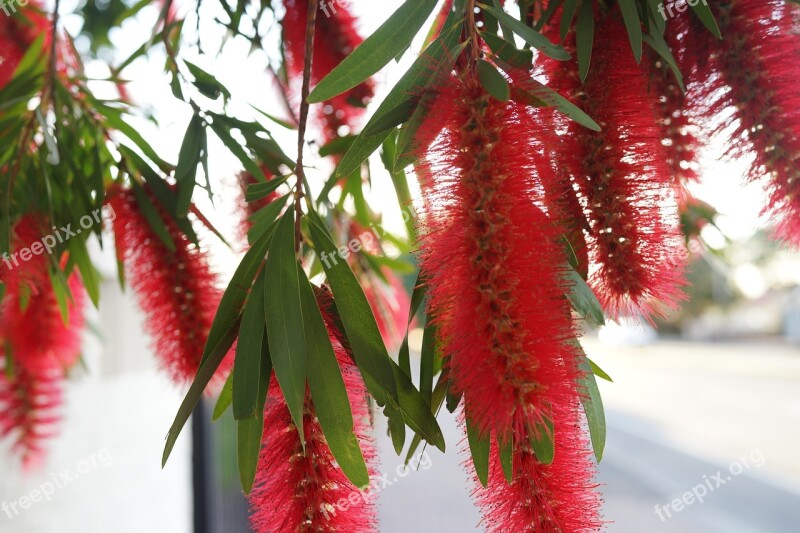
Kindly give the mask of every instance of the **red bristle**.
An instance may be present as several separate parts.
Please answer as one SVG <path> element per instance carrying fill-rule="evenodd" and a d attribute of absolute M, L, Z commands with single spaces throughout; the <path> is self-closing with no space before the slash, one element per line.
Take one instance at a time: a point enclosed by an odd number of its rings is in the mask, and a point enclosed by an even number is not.
<path fill-rule="evenodd" d="M 176 248 L 170 251 L 155 233 L 142 213 L 132 192 L 117 187 L 108 193 L 108 202 L 116 215 L 113 226 L 118 257 L 125 267 L 126 276 L 137 297 L 138 302 L 145 315 L 145 328 L 154 340 L 154 350 L 159 361 L 174 381 L 181 384 L 191 382 L 196 375 L 210 329 L 222 295 L 216 275 L 212 272 L 204 252 L 196 246 L 179 230 L 174 222 L 163 217 L 165 226 Z M 224 380 L 232 364 L 233 354 L 232 349 L 219 368 L 213 382 L 216 386 Z"/>
<path fill-rule="evenodd" d="M 0 372 L 0 436 L 13 439 L 13 451 L 20 456 L 25 469 L 34 469 L 41 464 L 46 454 L 45 443 L 56 435 L 57 426 L 61 419 L 58 411 L 62 404 L 62 395 L 61 386 L 64 376 L 63 370 L 52 368 L 33 373 L 16 365 L 13 376 L 9 376 L 4 372 Z"/>
<path fill-rule="evenodd" d="M 7 287 L 0 308 L 2 319 L 0 323 L 0 339 L 10 346 L 15 363 L 34 373 L 54 368 L 63 370 L 71 367 L 79 357 L 81 346 L 81 333 L 84 323 L 83 311 L 85 300 L 85 290 L 77 273 L 73 273 L 67 280 L 71 298 L 67 303 L 68 322 L 64 322 L 56 295 L 48 271 L 48 260 L 46 254 L 32 255 L 28 261 L 23 261 L 17 252 L 23 249 L 36 249 L 34 243 L 40 243 L 46 226 L 40 217 L 29 215 L 19 221 L 14 228 L 13 253 L 4 261 L 6 268 L 0 277 Z"/>
<path fill-rule="evenodd" d="M 724 38 L 721 42 L 700 27 L 693 28 L 686 47 L 693 47 L 698 58 L 690 75 L 690 97 L 702 116 L 713 121 L 717 131 L 726 133 L 727 156 L 748 158 L 751 162 L 748 175 L 752 181 L 765 178 L 769 197 L 765 211 L 774 220 L 776 236 L 796 245 L 800 244 L 800 116 L 800 95 L 797 90 L 797 81 L 800 77 L 800 42 L 791 5 L 781 0 L 728 0 L 712 6 Z"/>
<path fill-rule="evenodd" d="M 314 413 L 314 407 L 308 394 L 306 398 L 304 424 L 306 446 L 305 453 L 276 379 L 273 375 L 265 411 L 265 425 L 261 452 L 255 485 L 249 499 L 252 512 L 251 523 L 254 530 L 259 533 L 292 532 L 333 532 L 364 533 L 376 531 L 377 523 L 373 495 L 362 493 L 346 477 L 334 460 Z M 326 323 L 343 376 L 354 419 L 354 427 L 372 477 L 375 473 L 376 452 L 370 434 L 369 416 L 364 383 L 357 368 L 340 342 L 331 320 L 326 315 Z"/>
<path fill-rule="evenodd" d="M 342 2 L 327 3 L 327 11 L 321 9 L 317 16 L 311 78 L 312 84 L 318 83 L 328 74 L 363 41 L 357 30 L 357 20 Z M 338 137 L 340 128 L 345 127 L 352 129 L 356 127 L 365 110 L 366 105 L 374 95 L 374 81 L 369 79 L 356 87 L 318 106 L 318 119 L 322 128 L 324 142 L 328 142 Z M 305 40 L 308 0 L 284 0 L 286 14 L 282 22 L 287 69 L 292 87 L 299 87 L 303 71 L 305 52 Z"/>
<path fill-rule="evenodd" d="M 530 198 L 538 175 L 536 151 L 518 148 L 520 139 L 535 139 L 537 132 L 524 106 L 500 103 L 487 95 L 476 78 L 470 75 L 463 81 L 453 79 L 443 91 L 442 108 L 431 116 L 442 123 L 429 125 L 444 132 L 428 151 L 423 174 L 431 181 L 423 186 L 428 207 L 421 218 L 422 267 L 429 279 L 430 309 L 445 345 L 454 386 L 474 407 L 475 424 L 484 435 L 493 430 L 503 437 L 512 434 L 517 409 L 525 408 L 529 424 L 541 423 L 547 404 L 572 395 L 573 374 L 563 362 L 573 356 L 566 343 L 573 334 L 570 310 L 564 296 L 564 274 L 567 258 L 559 241 L 561 232 Z"/>
<path fill-rule="evenodd" d="M 49 22 L 40 10 L 38 2 L 31 0 L 26 6 L 12 4 L 8 5 L 17 9 L 12 13 L 8 12 L 0 15 L 0 88 L 6 85 L 11 79 L 15 70 L 28 48 L 40 34 L 47 33 L 44 44 L 45 50 L 49 41 L 50 27 Z"/>
<path fill-rule="evenodd" d="M 601 502 L 594 483 L 595 466 L 588 450 L 588 443 L 580 422 L 579 403 L 576 396 L 572 402 L 553 409 L 555 432 L 555 450 L 554 461 L 548 465 L 540 464 L 529 444 L 523 439 L 516 441 L 512 459 L 513 482 L 509 483 L 504 474 L 496 440 L 491 445 L 488 487 L 483 487 L 476 477 L 474 495 L 484 514 L 483 524 L 489 533 L 582 533 L 601 530 L 603 525 L 599 514 Z"/>
<path fill-rule="evenodd" d="M 619 12 L 614 9 L 603 21 L 596 36 L 591 71 L 584 85 L 579 82 L 576 64 L 545 61 L 551 85 L 571 98 L 601 126 L 602 132 L 595 133 L 573 122 L 554 148 L 558 150 L 560 164 L 576 183 L 590 224 L 589 241 L 591 264 L 589 280 L 607 312 L 614 317 L 631 315 L 662 316 L 684 298 L 681 288 L 683 284 L 684 255 L 670 173 L 661 141 L 661 131 L 658 121 L 658 102 L 649 90 L 647 72 L 635 62 Z M 567 46 L 574 48 L 574 34 L 568 38 Z"/>

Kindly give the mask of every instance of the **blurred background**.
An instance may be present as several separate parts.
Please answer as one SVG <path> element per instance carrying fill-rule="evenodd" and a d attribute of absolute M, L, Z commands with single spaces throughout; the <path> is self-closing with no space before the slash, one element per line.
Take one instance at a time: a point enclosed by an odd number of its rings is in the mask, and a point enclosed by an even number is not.
<path fill-rule="evenodd" d="M 702 202 L 683 215 L 690 248 L 690 286 L 682 309 L 660 324 L 612 323 L 597 331 L 587 331 L 583 340 L 587 353 L 615 382 L 600 381 L 608 423 L 608 440 L 598 476 L 609 531 L 621 533 L 661 532 L 794 533 L 800 518 L 800 364 L 800 255 L 770 242 L 760 211 L 764 196 L 758 185 L 742 183 L 743 164 L 720 161 L 712 148 L 704 159 L 704 181 L 692 190 Z M 0 533 L 138 533 L 148 531 L 171 533 L 237 533 L 247 531 L 247 507 L 238 485 L 233 421 L 229 415 L 212 425 L 209 399 L 182 436 L 166 469 L 159 467 L 164 438 L 183 395 L 155 367 L 135 304 L 114 282 L 115 258 L 98 249 L 98 259 L 107 267 L 101 307 L 91 315 L 84 351 L 85 366 L 69 382 L 61 433 L 52 443 L 48 462 L 34 473 L 22 473 L 3 448 L 0 481 Z M 412 530 L 435 533 L 478 531 L 480 518 L 469 498 L 473 482 L 465 467 L 461 430 L 451 414 L 440 417 L 451 453 L 422 448 L 408 470 L 393 452 L 380 417 L 376 431 L 385 483 L 379 497 L 381 532 L 398 533 Z M 86 68 L 97 77 L 105 77 L 116 56 L 95 37 L 107 34 L 119 57 L 126 57 L 152 29 L 158 10 L 150 5 L 120 27 L 107 30 L 124 5 L 118 0 L 82 3 L 64 0 L 61 9 L 66 14 L 64 24 L 83 51 L 96 57 Z M 191 110 L 174 106 L 158 50 L 131 66 L 129 92 L 149 112 L 135 126 L 174 162 Z M 198 53 L 197 60 L 233 91 L 234 99 L 274 111 L 281 108 L 258 50 L 249 55 L 249 43 L 200 26 L 205 49 L 223 51 L 214 63 Z M 388 228 L 403 228 L 389 177 L 374 163 L 369 202 L 385 211 Z M 363 32 L 374 30 L 401 1 L 350 2 L 363 21 Z M 222 191 L 233 183 L 240 164 L 218 146 L 212 148 L 211 169 Z M 228 235 L 235 228 L 233 195 L 222 194 L 217 205 L 199 204 Z M 236 263 L 236 254 L 220 246 L 216 258 L 218 269 L 229 272 Z M 386 86 L 408 66 L 408 57 L 380 75 Z M 294 144 L 290 133 L 275 134 L 287 149 Z M 312 160 L 323 183 L 327 162 Z M 98 84 L 94 89 L 113 93 L 114 87 Z M 412 344 L 421 345 L 421 332 L 413 333 Z M 211 2 L 200 7 L 216 17 Z"/>

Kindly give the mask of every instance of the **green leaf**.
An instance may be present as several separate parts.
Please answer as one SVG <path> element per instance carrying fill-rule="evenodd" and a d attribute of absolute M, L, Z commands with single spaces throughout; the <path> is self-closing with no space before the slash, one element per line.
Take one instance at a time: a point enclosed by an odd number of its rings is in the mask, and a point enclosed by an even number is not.
<path fill-rule="evenodd" d="M 515 101 L 535 106 L 540 102 L 556 109 L 577 123 L 593 131 L 600 131 L 601 127 L 588 115 L 577 106 L 567 99 L 535 79 L 531 78 L 527 78 L 520 83 L 515 83 L 512 88 L 512 96 Z"/>
<path fill-rule="evenodd" d="M 201 116 L 194 114 L 188 126 L 180 151 L 175 173 L 175 178 L 178 190 L 177 215 L 183 217 L 187 215 L 190 208 L 192 196 L 196 183 L 196 173 L 201 160 L 206 131 Z"/>
<path fill-rule="evenodd" d="M 432 395 L 432 399 L 430 405 L 430 411 L 434 417 L 438 416 L 446 398 L 449 389 L 450 379 L 443 375 L 438 381 Z M 416 434 L 413 440 L 406 455 L 405 462 L 407 465 L 413 457 L 422 441 L 422 438 Z"/>
<path fill-rule="evenodd" d="M 198 66 L 188 61 L 184 60 L 184 62 L 195 79 L 194 84 L 203 95 L 213 100 L 217 99 L 221 93 L 226 101 L 231 98 L 231 94 L 226 87 L 219 82 L 216 78 Z"/>
<path fill-rule="evenodd" d="M 212 418 L 213 421 L 218 421 L 225 413 L 232 404 L 233 378 L 233 372 L 231 372 L 228 377 L 216 403 L 213 411 Z"/>
<path fill-rule="evenodd" d="M 474 426 L 469 416 L 466 416 L 466 425 L 469 447 L 476 474 L 483 487 L 488 487 L 490 451 L 491 447 L 491 440 L 489 436 L 482 437 Z"/>
<path fill-rule="evenodd" d="M 431 68 L 443 61 L 447 61 L 446 52 L 458 44 L 461 24 L 456 22 L 458 17 L 455 13 L 451 13 L 444 25 L 441 36 L 425 49 L 389 93 L 368 122 L 365 129 L 375 122 L 423 92 L 423 89 L 432 77 Z M 351 146 L 340 163 L 335 173 L 339 176 L 348 176 L 358 169 L 361 165 L 390 136 L 392 129 L 371 135 L 362 133 Z"/>
<path fill-rule="evenodd" d="M 642 32 L 638 9 L 635 0 L 618 0 L 626 28 L 628 33 L 631 46 L 637 63 L 641 61 L 643 49 L 642 44 Z"/>
<path fill-rule="evenodd" d="M 682 74 L 678 65 L 668 45 L 664 39 L 658 32 L 643 36 L 644 40 L 652 49 L 656 51 L 669 67 L 676 79 L 682 91 L 685 91 L 685 86 Z"/>
<path fill-rule="evenodd" d="M 578 6 L 578 0 L 566 0 L 564 4 L 560 26 L 560 36 L 562 41 L 566 38 L 575 16 Z"/>
<path fill-rule="evenodd" d="M 397 406 L 403 415 L 407 425 L 416 433 L 443 452 L 446 448 L 444 437 L 440 427 L 428 404 L 414 386 L 410 379 L 394 361 L 392 367 L 398 387 L 399 405 Z"/>
<path fill-rule="evenodd" d="M 265 335 L 265 276 L 263 272 L 255 281 L 244 308 L 234 366 L 233 393 L 233 411 L 235 420 L 243 420 L 258 414 L 258 395 L 261 377 L 263 343 L 266 342 Z"/>
<path fill-rule="evenodd" d="M 603 310 L 594 292 L 577 272 L 571 267 L 567 269 L 566 275 L 568 280 L 569 288 L 567 295 L 575 310 L 590 323 L 596 326 L 603 326 L 605 322 Z"/>
<path fill-rule="evenodd" d="M 513 67 L 519 69 L 530 70 L 533 60 L 533 54 L 529 49 L 521 50 L 517 49 L 515 44 L 490 33 L 482 32 L 481 36 L 494 54 Z"/>
<path fill-rule="evenodd" d="M 508 83 L 504 76 L 490 63 L 479 58 L 477 65 L 478 76 L 482 86 L 491 96 L 500 101 L 507 102 L 510 98 L 510 88 Z"/>
<path fill-rule="evenodd" d="M 345 259 L 341 258 L 323 220 L 314 211 L 307 218 L 315 248 L 318 253 L 333 293 L 335 305 L 340 315 L 357 364 L 362 373 L 369 375 L 379 387 L 373 387 L 369 389 L 378 404 L 382 406 L 386 404 L 386 393 L 397 399 L 397 389 L 391 366 L 391 361 L 367 298 Z"/>
<path fill-rule="evenodd" d="M 316 86 L 307 99 L 311 103 L 318 103 L 328 100 L 357 86 L 379 71 L 405 49 L 409 46 L 436 6 L 438 0 L 408 0 L 383 23 L 379 28 L 348 56 Z"/>
<path fill-rule="evenodd" d="M 205 389 L 236 339 L 238 333 L 239 325 L 237 320 L 229 330 L 224 333 L 214 347 L 210 350 L 208 358 L 201 364 L 196 377 L 179 409 L 175 419 L 169 431 L 162 459 L 162 467 L 165 466 L 182 430 L 201 398 Z"/>
<path fill-rule="evenodd" d="M 717 38 L 722 39 L 722 35 L 713 13 L 709 5 L 704 1 L 700 2 L 696 2 L 696 6 L 689 2 L 690 7 L 694 10 L 694 12 L 700 20 Z"/>
<path fill-rule="evenodd" d="M 581 81 L 585 81 L 589 72 L 591 61 L 594 37 L 594 23 L 593 0 L 582 0 L 581 6 L 579 11 L 576 34 L 576 51 L 580 77 Z"/>
<path fill-rule="evenodd" d="M 553 462 L 555 455 L 555 432 L 553 423 L 550 419 L 545 419 L 544 424 L 540 424 L 535 430 L 529 430 L 529 437 L 530 443 L 538 462 L 544 465 L 548 465 Z"/>
<path fill-rule="evenodd" d="M 505 25 L 512 31 L 530 45 L 553 59 L 564 61 L 571 59 L 570 54 L 560 45 L 554 44 L 546 37 L 529 26 L 506 13 L 504 10 L 483 4 L 477 4 L 484 10 L 490 13 L 496 17 L 500 23 Z"/>
<path fill-rule="evenodd" d="M 436 350 L 436 341 L 437 329 L 433 323 L 429 315 L 424 328 L 423 341 L 421 352 L 420 367 L 420 392 L 423 398 L 430 404 L 432 400 L 434 371 Z"/>
<path fill-rule="evenodd" d="M 582 375 L 579 383 L 580 387 L 580 397 L 587 418 L 593 450 L 598 464 L 602 459 L 606 441 L 607 428 L 602 398 L 588 358 L 577 340 L 573 342 L 579 352 Z"/>
<path fill-rule="evenodd" d="M 265 304 L 268 342 L 275 373 L 286 400 L 287 405 L 299 434 L 301 442 L 305 447 L 305 437 L 303 429 L 303 409 L 305 400 L 308 350 L 306 342 L 308 326 L 301 302 L 300 266 L 295 255 L 295 212 L 289 209 L 279 222 L 274 235 L 265 267 L 266 275 L 266 291 Z"/>
<path fill-rule="evenodd" d="M 284 183 L 288 180 L 289 176 L 284 176 L 282 177 L 278 177 L 264 183 L 259 183 L 251 184 L 247 187 L 246 196 L 246 202 L 254 202 L 265 198 L 274 192 Z"/>
<path fill-rule="evenodd" d="M 240 318 L 245 301 L 250 291 L 253 281 L 263 262 L 272 238 L 272 234 L 266 231 L 251 247 L 242 259 L 222 297 L 209 333 L 202 360 L 205 361 L 210 355 L 212 349 Z"/>
<path fill-rule="evenodd" d="M 302 314 L 305 321 L 305 341 L 308 352 L 308 384 L 317 417 L 331 452 L 342 470 L 356 487 L 363 488 L 369 484 L 369 474 L 355 431 L 349 399 L 339 365 L 325 324 L 312 288 L 304 272 L 298 265 Z"/>
<path fill-rule="evenodd" d="M 245 494 L 249 495 L 252 489 L 255 480 L 263 437 L 264 422 L 263 413 L 258 413 L 237 422 L 237 438 L 238 464 L 241 484 Z"/>
<path fill-rule="evenodd" d="M 613 379 L 606 372 L 590 359 L 587 357 L 593 374 L 598 377 L 607 381 L 613 383 Z"/>

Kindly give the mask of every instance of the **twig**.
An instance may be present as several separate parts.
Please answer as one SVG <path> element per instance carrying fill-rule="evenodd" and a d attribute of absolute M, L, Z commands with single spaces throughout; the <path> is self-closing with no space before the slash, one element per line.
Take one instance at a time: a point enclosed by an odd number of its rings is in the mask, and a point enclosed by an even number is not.
<path fill-rule="evenodd" d="M 310 92 L 310 83 L 314 43 L 315 26 L 319 0 L 310 0 L 308 4 L 306 31 L 303 83 L 301 95 L 300 113 L 298 125 L 298 153 L 296 167 L 297 182 L 295 186 L 295 236 L 296 252 L 299 254 L 303 237 L 301 227 L 303 213 L 301 204 L 304 193 L 305 174 L 303 166 L 303 159 L 305 143 L 305 136 L 309 111 L 309 105 L 307 98 Z"/>

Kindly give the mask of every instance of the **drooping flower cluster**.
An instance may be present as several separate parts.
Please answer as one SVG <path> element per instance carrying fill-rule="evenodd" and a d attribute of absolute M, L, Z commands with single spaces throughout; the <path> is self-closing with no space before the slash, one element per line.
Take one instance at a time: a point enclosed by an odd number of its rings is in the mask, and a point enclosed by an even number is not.
<path fill-rule="evenodd" d="M 60 416 L 62 382 L 79 357 L 83 324 L 84 288 L 76 272 L 67 279 L 69 294 L 64 293 L 66 305 L 66 322 L 62 313 L 49 272 L 49 260 L 46 254 L 31 255 L 26 262 L 20 256 L 19 251 L 34 249 L 49 228 L 43 217 L 28 215 L 15 224 L 12 254 L 5 257 L 0 270 L 0 278 L 5 288 L 0 308 L 0 359 L 4 370 L 0 374 L 0 436 L 11 438 L 26 467 L 35 467 L 44 457 L 45 441 L 55 435 Z"/>
<path fill-rule="evenodd" d="M 522 476 L 532 476 L 544 501 L 530 502 L 531 493 L 520 495 L 528 482 L 517 480 L 508 485 L 494 474 L 489 489 L 476 489 L 490 529 L 494 531 L 571 531 L 570 524 L 583 523 L 582 531 L 596 529 L 597 499 L 589 482 L 593 471 L 577 423 L 577 356 L 571 342 L 575 335 L 569 302 L 565 299 L 567 258 L 560 242 L 561 230 L 545 212 L 540 198 L 544 184 L 554 178 L 537 145 L 520 150 L 519 141 L 536 139 L 536 125 L 525 105 L 496 101 L 483 89 L 475 73 L 467 72 L 448 81 L 426 127 L 442 132 L 424 155 L 426 207 L 421 228 L 422 266 L 428 278 L 430 298 L 429 309 L 439 329 L 454 390 L 463 394 L 468 415 L 480 434 L 496 443 L 515 442 L 514 459 Z M 557 444 L 571 463 L 540 464 L 524 442 L 541 433 L 548 422 L 555 426 Z M 553 529 L 540 529 L 541 516 L 552 517 Z M 572 468 L 581 469 L 582 475 L 571 479 Z M 499 461 L 495 445 L 492 462 Z"/>
<path fill-rule="evenodd" d="M 306 393 L 303 422 L 306 445 L 304 449 L 274 374 L 271 379 L 264 415 L 265 425 L 255 485 L 249 499 L 252 511 L 251 523 L 256 533 L 268 533 L 288 531 L 314 531 L 364 533 L 376 531 L 377 523 L 374 496 L 368 492 L 362 492 L 349 481 L 336 462 L 326 442 L 309 393 Z M 358 370 L 343 343 L 344 335 L 338 331 L 326 309 L 333 303 L 321 301 L 321 308 L 342 374 L 353 414 L 355 434 L 359 440 L 372 477 L 375 473 L 376 452 L 370 436 L 370 425 L 365 386 Z M 322 301 L 327 299 L 323 296 L 317 295 Z"/>
<path fill-rule="evenodd" d="M 796 87 L 800 72 L 800 38 L 792 11 L 797 9 L 791 3 L 778 0 L 726 0 L 713 3 L 712 8 L 724 38 L 720 41 L 704 31 L 696 21 L 682 34 L 677 53 L 688 82 L 688 101 L 692 111 L 711 124 L 710 133 L 723 134 L 727 140 L 727 154 L 732 157 L 753 158 L 748 172 L 751 180 L 765 180 L 769 196 L 766 212 L 773 218 L 776 236 L 796 245 L 800 242 L 800 100 Z"/>
<path fill-rule="evenodd" d="M 585 83 L 580 84 L 577 65 L 545 61 L 547 74 L 552 86 L 577 104 L 601 126 L 601 132 L 593 132 L 573 122 L 569 122 L 566 134 L 558 137 L 553 149 L 572 186 L 577 192 L 587 224 L 587 242 L 589 249 L 589 281 L 607 312 L 614 317 L 630 315 L 658 316 L 675 307 L 682 298 L 684 256 L 673 190 L 674 180 L 668 165 L 660 120 L 659 95 L 650 89 L 648 67 L 637 64 L 629 49 L 627 34 L 618 9 L 606 14 L 597 31 L 591 69 Z M 574 33 L 567 38 L 565 47 L 574 52 Z"/>
<path fill-rule="evenodd" d="M 108 202 L 116 214 L 113 225 L 118 260 L 124 265 L 126 276 L 137 297 L 138 302 L 145 315 L 145 328 L 154 340 L 154 350 L 161 364 L 175 382 L 183 384 L 193 380 L 198 369 L 211 325 L 222 295 L 217 278 L 202 250 L 193 244 L 174 222 L 166 217 L 161 217 L 174 249 L 170 249 L 154 230 L 140 208 L 132 191 L 118 187 L 109 191 Z M 232 351 L 222 363 L 215 378 L 215 384 L 223 380 L 232 363 Z"/>
<path fill-rule="evenodd" d="M 45 49 L 49 40 L 49 23 L 47 19 L 41 12 L 38 2 L 32 1 L 25 6 L 15 6 L 15 11 L 10 14 L 4 13 L 0 18 L 0 87 L 4 87 L 11 79 L 16 68 L 30 46 L 39 35 L 45 34 L 43 49 Z"/>

